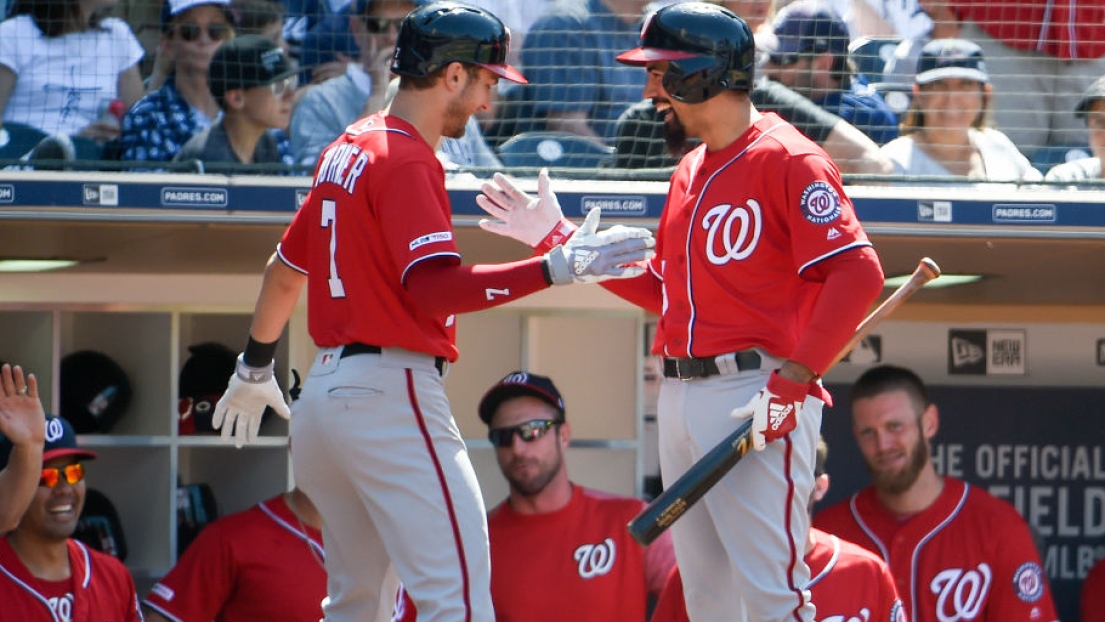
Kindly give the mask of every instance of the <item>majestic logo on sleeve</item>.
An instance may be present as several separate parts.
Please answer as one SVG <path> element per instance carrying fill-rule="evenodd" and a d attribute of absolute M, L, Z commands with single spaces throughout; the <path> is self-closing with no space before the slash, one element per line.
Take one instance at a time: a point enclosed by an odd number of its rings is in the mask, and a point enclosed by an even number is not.
<path fill-rule="evenodd" d="M 865 607 L 859 611 L 858 615 L 853 616 L 843 615 L 834 615 L 823 618 L 821 618 L 821 622 L 870 622 L 870 611 Z"/>
<path fill-rule="evenodd" d="M 958 622 L 976 619 L 988 595 L 992 574 L 988 564 L 980 563 L 976 569 L 964 569 L 953 568 L 942 571 L 935 576 L 930 584 L 931 592 L 937 595 L 936 611 L 937 619 L 941 622 Z"/>
<path fill-rule="evenodd" d="M 814 224 L 825 224 L 837 219 L 841 213 L 841 200 L 835 189 L 825 181 L 815 181 L 808 185 L 802 194 L 800 207 L 806 220 Z"/>
<path fill-rule="evenodd" d="M 584 579 L 589 579 L 608 574 L 612 568 L 616 558 L 616 544 L 611 538 L 606 538 L 603 542 L 596 544 L 583 544 L 574 551 L 573 558 L 578 564 L 579 576 Z"/>
<path fill-rule="evenodd" d="M 718 205 L 708 210 L 702 223 L 703 229 L 707 230 L 706 249 L 708 260 L 715 265 L 723 265 L 731 261 L 740 261 L 749 257 L 757 245 L 762 229 L 762 213 L 760 205 L 755 199 L 749 199 L 746 206 L 735 206 L 728 204 Z"/>
<path fill-rule="evenodd" d="M 1032 562 L 1026 562 L 1019 567 L 1014 574 L 1013 580 L 1013 584 L 1017 597 L 1025 603 L 1033 603 L 1040 599 L 1044 591 L 1044 583 L 1042 570 L 1039 564 Z"/>

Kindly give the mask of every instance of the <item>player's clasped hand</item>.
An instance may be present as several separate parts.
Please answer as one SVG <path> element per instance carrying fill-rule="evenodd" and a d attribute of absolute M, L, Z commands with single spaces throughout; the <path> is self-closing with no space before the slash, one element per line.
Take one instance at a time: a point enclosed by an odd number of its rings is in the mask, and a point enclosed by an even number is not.
<path fill-rule="evenodd" d="M 643 262 L 652 257 L 655 244 L 651 231 L 637 227 L 616 226 L 597 233 L 600 216 L 600 209 L 593 209 L 587 216 L 583 224 L 567 242 L 554 248 L 545 255 L 546 263 L 551 283 L 557 285 L 575 283 L 594 283 L 615 278 L 631 278 L 643 274 L 645 270 Z"/>
<path fill-rule="evenodd" d="M 493 180 L 482 184 L 482 193 L 476 196 L 476 203 L 496 220 L 484 219 L 479 221 L 480 227 L 487 231 L 515 239 L 535 249 L 562 221 L 570 232 L 575 226 L 564 219 L 559 201 L 551 189 L 547 168 L 542 168 L 538 176 L 538 193 L 535 197 L 519 189 L 510 177 L 499 173 L 495 174 Z"/>
<path fill-rule="evenodd" d="M 751 432 L 753 447 L 757 452 L 766 448 L 766 443 L 780 438 L 796 428 L 798 415 L 811 388 L 810 384 L 790 380 L 781 376 L 776 369 L 771 375 L 766 386 L 745 405 L 734 409 L 730 416 L 738 420 L 752 416 Z"/>
<path fill-rule="evenodd" d="M 290 410 L 273 375 L 274 361 L 265 367 L 253 367 L 245 364 L 241 355 L 239 355 L 235 374 L 231 376 L 227 389 L 215 407 L 212 419 L 212 428 L 221 429 L 221 438 L 228 443 L 233 435 L 236 448 L 256 441 L 262 417 L 266 406 L 271 407 L 280 416 L 286 419 L 290 419 Z"/>

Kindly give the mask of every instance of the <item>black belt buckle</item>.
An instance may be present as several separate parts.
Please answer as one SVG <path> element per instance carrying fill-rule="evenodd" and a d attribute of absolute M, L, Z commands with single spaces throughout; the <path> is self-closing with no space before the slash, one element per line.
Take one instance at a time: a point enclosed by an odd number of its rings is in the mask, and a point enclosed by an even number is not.
<path fill-rule="evenodd" d="M 341 359 L 351 356 L 362 354 L 380 354 L 384 349 L 380 346 L 358 343 L 352 343 L 343 346 L 342 351 L 339 357 Z M 446 358 L 438 356 L 434 360 L 434 365 L 441 376 L 444 372 Z"/>

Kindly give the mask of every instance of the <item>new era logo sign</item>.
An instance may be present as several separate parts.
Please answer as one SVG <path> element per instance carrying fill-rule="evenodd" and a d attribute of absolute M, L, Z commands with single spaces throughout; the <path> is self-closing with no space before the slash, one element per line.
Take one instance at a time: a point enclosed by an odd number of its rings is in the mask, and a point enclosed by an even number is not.
<path fill-rule="evenodd" d="M 963 330 L 953 329 L 949 331 L 948 348 L 948 375 L 1024 375 L 1026 368 L 1026 346 L 1025 331 L 1004 329 L 976 330 Z"/>

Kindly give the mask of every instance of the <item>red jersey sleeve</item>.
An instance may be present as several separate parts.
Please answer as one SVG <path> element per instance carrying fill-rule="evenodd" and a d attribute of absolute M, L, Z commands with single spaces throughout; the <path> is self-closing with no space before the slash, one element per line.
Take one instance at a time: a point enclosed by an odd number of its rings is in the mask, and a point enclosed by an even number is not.
<path fill-rule="evenodd" d="M 159 582 L 154 585 L 144 601 L 146 605 L 172 619 L 187 620 L 215 620 L 234 588 L 234 562 L 229 540 L 232 534 L 227 534 L 223 527 L 229 523 L 216 521 L 202 530 L 196 538 L 188 547 L 177 563 Z"/>
<path fill-rule="evenodd" d="M 1093 566 L 1085 578 L 1081 592 L 1080 609 L 1080 618 L 1082 622 L 1105 622 L 1105 559 L 1101 559 Z"/>

